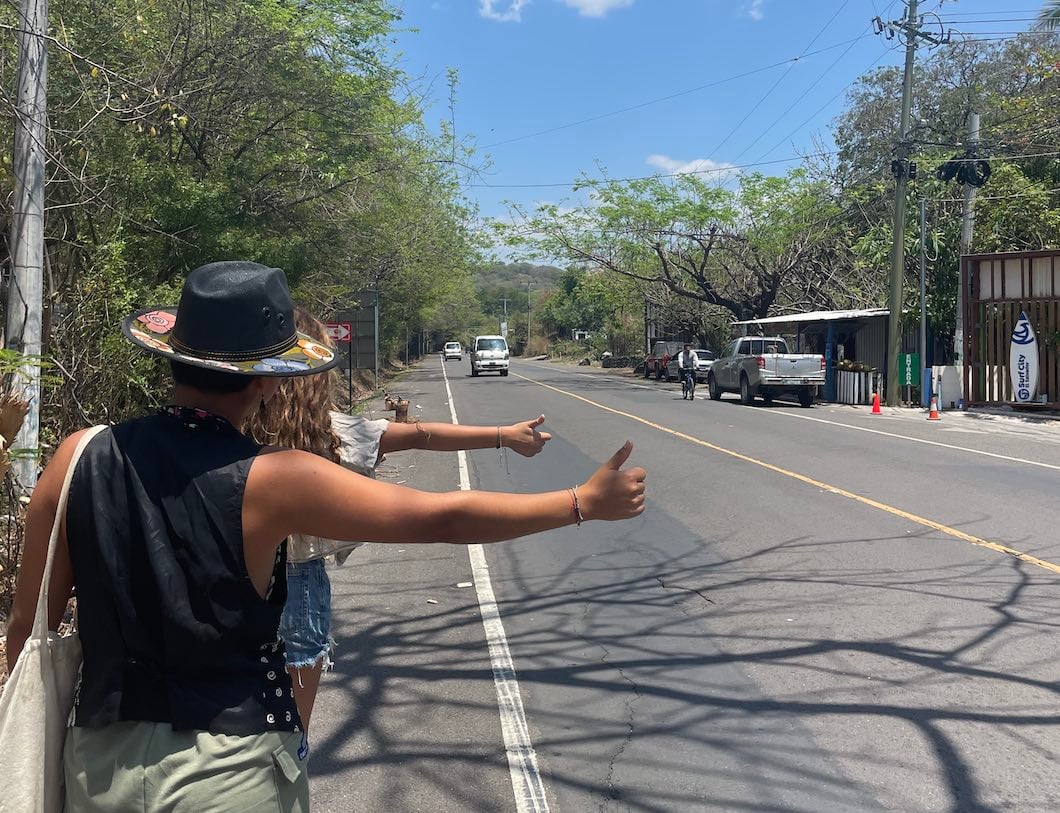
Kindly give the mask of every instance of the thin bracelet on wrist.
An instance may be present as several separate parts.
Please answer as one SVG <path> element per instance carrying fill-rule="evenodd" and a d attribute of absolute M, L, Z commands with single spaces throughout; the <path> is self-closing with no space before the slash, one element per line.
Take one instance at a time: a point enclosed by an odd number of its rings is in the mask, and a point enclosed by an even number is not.
<path fill-rule="evenodd" d="M 569 489 L 572 500 L 572 512 L 575 519 L 575 523 L 578 527 L 584 521 L 584 517 L 581 511 L 578 497 L 576 487 Z"/>
<path fill-rule="evenodd" d="M 498 449 L 502 448 L 502 442 L 501 427 L 499 426 L 497 427 L 496 448 Z"/>

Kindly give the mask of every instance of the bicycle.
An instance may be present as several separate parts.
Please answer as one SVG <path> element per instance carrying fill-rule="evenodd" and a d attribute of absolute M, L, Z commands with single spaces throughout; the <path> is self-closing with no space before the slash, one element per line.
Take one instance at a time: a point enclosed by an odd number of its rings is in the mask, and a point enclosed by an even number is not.
<path fill-rule="evenodd" d="M 682 398 L 687 399 L 694 400 L 695 395 L 696 381 L 694 373 L 689 370 L 681 370 L 682 392 Z"/>

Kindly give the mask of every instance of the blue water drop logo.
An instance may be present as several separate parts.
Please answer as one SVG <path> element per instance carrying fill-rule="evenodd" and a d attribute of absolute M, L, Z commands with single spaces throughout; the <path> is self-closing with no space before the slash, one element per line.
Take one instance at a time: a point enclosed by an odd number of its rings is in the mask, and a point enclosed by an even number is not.
<path fill-rule="evenodd" d="M 1012 333 L 1012 343 L 1019 345 L 1029 345 L 1034 341 L 1034 337 L 1031 332 L 1031 327 L 1025 313 L 1021 313 L 1020 317 Z"/>

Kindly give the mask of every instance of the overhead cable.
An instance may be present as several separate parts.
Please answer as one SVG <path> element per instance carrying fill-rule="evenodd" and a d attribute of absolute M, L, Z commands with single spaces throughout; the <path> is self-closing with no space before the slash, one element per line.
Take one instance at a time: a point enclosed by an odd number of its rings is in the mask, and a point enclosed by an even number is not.
<path fill-rule="evenodd" d="M 720 150 L 729 140 L 758 109 L 783 81 L 793 68 L 838 16 L 848 4 L 850 0 L 844 0 L 839 7 L 817 33 L 803 50 L 802 54 L 790 63 L 785 70 L 766 91 L 753 106 L 708 155 L 708 157 L 719 154 Z M 854 45 L 853 41 L 848 49 Z"/>
<path fill-rule="evenodd" d="M 533 138 L 619 115 L 699 92 L 783 66 L 845 46 L 869 36 L 866 34 L 853 39 L 835 43 L 795 57 L 788 58 L 766 65 L 716 80 L 694 87 L 607 112 L 548 128 L 484 145 L 481 149 L 488 149 Z"/>

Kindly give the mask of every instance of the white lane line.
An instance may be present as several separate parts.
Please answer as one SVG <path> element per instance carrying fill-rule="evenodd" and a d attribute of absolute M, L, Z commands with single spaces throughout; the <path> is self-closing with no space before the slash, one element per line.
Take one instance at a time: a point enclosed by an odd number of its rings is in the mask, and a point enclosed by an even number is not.
<path fill-rule="evenodd" d="M 467 545 L 494 677 L 502 731 L 516 806 L 517 813 L 548 813 L 549 807 L 527 723 L 513 660 L 509 648 L 504 627 L 496 602 L 482 545 Z M 460 490 L 471 490 L 466 452 L 458 451 Z M 442 359 L 442 370 L 453 425 L 459 423 L 444 361 Z"/>
<path fill-rule="evenodd" d="M 774 410 L 759 410 L 756 414 L 799 419 L 878 435 L 982 456 L 1014 463 L 1023 464 L 1060 472 L 1060 465 L 1046 463 L 977 449 L 894 433 L 796 413 L 788 411 Z M 556 369 L 569 375 L 596 378 L 597 376 L 563 370 L 559 368 L 547 368 Z M 695 399 L 707 401 L 710 397 L 697 395 Z M 646 389 L 656 389 L 638 384 L 629 385 Z"/>
<path fill-rule="evenodd" d="M 874 429 L 821 418 L 817 418 L 792 412 L 767 410 L 762 413 L 777 417 L 784 417 L 793 418 L 840 427 L 856 431 L 864 432 L 902 440 L 974 454 L 1000 460 L 1043 468 L 1060 472 L 1060 465 L 1052 464 L 966 447 Z"/>

